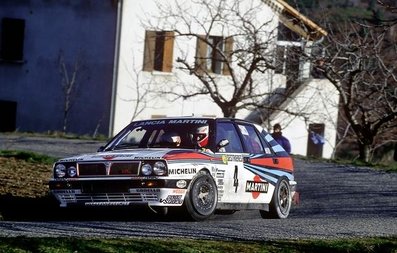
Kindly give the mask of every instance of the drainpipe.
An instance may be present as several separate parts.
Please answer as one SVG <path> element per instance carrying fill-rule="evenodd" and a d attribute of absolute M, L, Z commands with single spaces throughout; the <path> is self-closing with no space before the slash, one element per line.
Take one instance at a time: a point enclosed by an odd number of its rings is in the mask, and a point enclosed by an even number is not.
<path fill-rule="evenodd" d="M 119 66 L 120 44 L 121 31 L 122 23 L 123 0 L 118 0 L 117 3 L 117 10 L 116 33 L 115 43 L 114 60 L 113 75 L 112 86 L 111 103 L 110 107 L 109 128 L 108 137 L 112 137 L 113 136 L 114 126 L 115 114 L 116 102 L 117 94 L 118 72 Z"/>

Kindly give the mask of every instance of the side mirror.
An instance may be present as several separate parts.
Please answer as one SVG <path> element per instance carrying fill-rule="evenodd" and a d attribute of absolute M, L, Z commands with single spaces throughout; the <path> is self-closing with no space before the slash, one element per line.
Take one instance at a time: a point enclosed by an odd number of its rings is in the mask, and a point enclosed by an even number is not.
<path fill-rule="evenodd" d="M 104 151 L 105 147 L 106 146 L 100 146 L 97 150 L 97 152 L 101 152 Z"/>
<path fill-rule="evenodd" d="M 225 147 L 231 143 L 226 139 L 223 139 L 219 141 L 216 148 L 218 149 L 216 150 L 220 150 L 220 149 Z"/>

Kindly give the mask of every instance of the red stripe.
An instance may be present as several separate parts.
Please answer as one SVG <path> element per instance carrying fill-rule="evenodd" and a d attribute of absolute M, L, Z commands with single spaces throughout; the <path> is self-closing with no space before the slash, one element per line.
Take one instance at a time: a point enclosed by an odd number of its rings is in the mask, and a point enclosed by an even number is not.
<path fill-rule="evenodd" d="M 267 158 L 252 158 L 251 160 L 251 164 L 263 166 L 269 166 L 267 167 L 277 168 L 288 171 L 293 172 L 294 170 L 294 166 L 293 161 L 291 157 L 276 157 L 272 158 L 271 157 Z M 275 161 L 277 160 L 278 162 Z"/>

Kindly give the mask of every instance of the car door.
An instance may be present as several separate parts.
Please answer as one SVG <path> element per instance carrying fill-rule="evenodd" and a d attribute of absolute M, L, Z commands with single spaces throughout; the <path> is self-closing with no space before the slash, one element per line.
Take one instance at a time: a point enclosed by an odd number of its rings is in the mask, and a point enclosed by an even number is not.
<path fill-rule="evenodd" d="M 241 181 L 244 186 L 244 195 L 243 199 L 250 203 L 269 203 L 271 199 L 274 186 L 272 182 L 276 182 L 268 174 L 270 168 L 274 167 L 277 161 L 271 148 L 266 142 L 262 141 L 259 134 L 254 125 L 240 122 L 236 124 L 240 133 L 246 155 L 244 155 L 244 169 L 240 175 Z"/>
<path fill-rule="evenodd" d="M 219 143 L 223 140 L 228 140 L 229 144 L 223 147 L 216 147 L 215 155 L 221 157 L 223 163 L 217 167 L 218 197 L 218 202 L 229 203 L 237 203 L 246 202 L 243 198 L 244 188 L 242 181 L 243 169 L 244 171 L 243 158 L 244 148 L 238 132 L 234 123 L 230 121 L 219 121 L 216 125 L 216 143 Z"/>

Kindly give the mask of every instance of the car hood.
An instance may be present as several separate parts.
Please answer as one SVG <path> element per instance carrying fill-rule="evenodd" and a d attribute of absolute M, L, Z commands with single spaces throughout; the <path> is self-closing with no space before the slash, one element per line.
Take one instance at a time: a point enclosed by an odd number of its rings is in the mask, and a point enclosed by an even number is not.
<path fill-rule="evenodd" d="M 195 150 L 185 149 L 172 149 L 174 150 L 166 149 L 133 149 L 129 150 L 109 151 L 95 153 L 83 154 L 66 158 L 61 159 L 57 162 L 76 162 L 93 161 L 116 160 L 146 160 L 161 159 L 165 159 L 176 156 L 191 154 L 196 154 L 199 152 Z"/>

